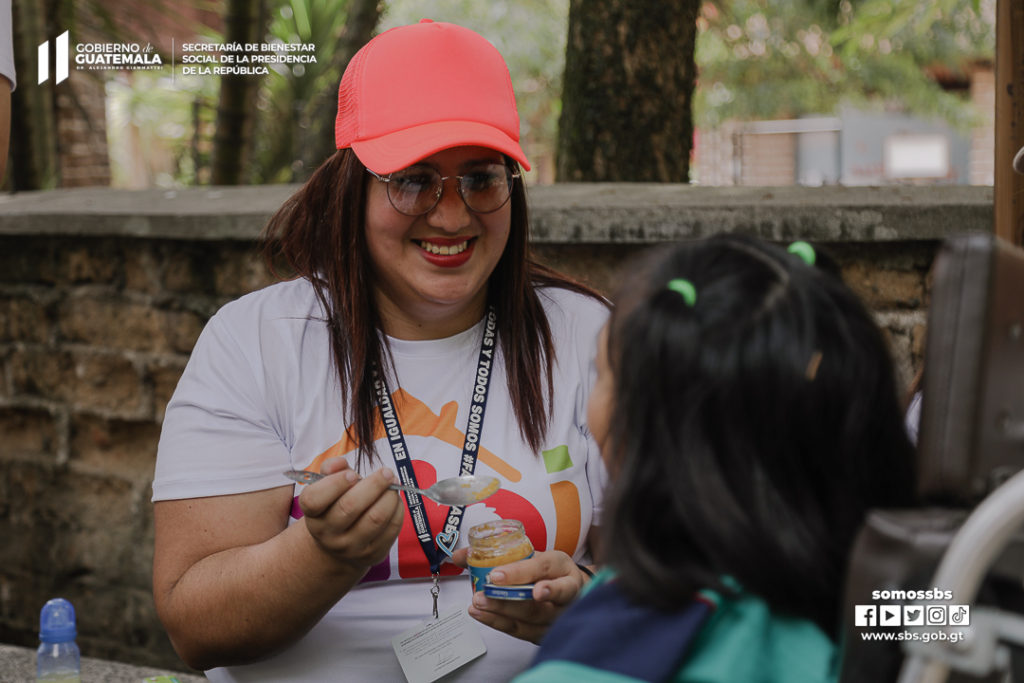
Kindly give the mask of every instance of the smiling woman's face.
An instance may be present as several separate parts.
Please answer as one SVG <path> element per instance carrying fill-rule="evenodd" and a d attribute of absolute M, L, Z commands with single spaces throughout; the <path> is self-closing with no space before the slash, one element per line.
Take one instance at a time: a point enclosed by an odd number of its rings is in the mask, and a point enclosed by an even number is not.
<path fill-rule="evenodd" d="M 486 303 L 488 280 L 505 248 L 511 227 L 511 201 L 492 213 L 481 214 L 470 211 L 458 194 L 456 178 L 445 180 L 443 196 L 435 207 L 421 216 L 406 216 L 393 207 L 387 195 L 387 183 L 370 178 L 367 196 L 366 239 L 375 275 L 375 295 L 385 331 L 392 336 L 415 339 L 447 336 L 468 328 L 482 317 Z M 501 153 L 487 148 L 466 146 L 441 151 L 416 163 L 434 168 L 443 176 L 462 175 L 484 164 L 504 162 Z"/>

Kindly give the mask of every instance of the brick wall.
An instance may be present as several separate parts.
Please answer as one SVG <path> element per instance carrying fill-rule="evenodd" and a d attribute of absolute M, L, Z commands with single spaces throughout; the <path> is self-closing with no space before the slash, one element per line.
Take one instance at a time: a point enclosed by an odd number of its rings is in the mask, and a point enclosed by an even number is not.
<path fill-rule="evenodd" d="M 61 187 L 106 186 L 110 185 L 111 175 L 106 134 L 105 87 L 103 79 L 90 72 L 72 69 L 65 84 L 58 88 L 56 100 L 59 156 L 60 182 Z"/>
<path fill-rule="evenodd" d="M 841 242 L 816 242 L 836 260 L 841 269 L 844 280 L 870 308 L 889 337 L 900 378 L 904 385 L 909 385 L 921 364 L 924 352 L 925 308 L 928 274 L 938 243 L 934 241 L 895 242 L 853 244 Z M 541 245 L 535 250 L 546 263 L 577 277 L 606 293 L 613 291 L 624 265 L 632 258 L 640 255 L 649 246 L 595 245 Z"/>
<path fill-rule="evenodd" d="M 35 646 L 39 608 L 48 598 L 63 594 L 79 611 L 79 639 L 84 655 L 182 669 L 156 617 L 150 592 L 153 535 L 151 481 L 162 414 L 197 336 L 210 315 L 223 303 L 272 281 L 254 250 L 253 235 L 292 188 L 243 188 L 170 192 L 132 193 L 76 190 L 0 199 L 0 539 L 0 642 Z M 628 259 L 653 244 L 730 229 L 786 241 L 802 236 L 827 244 L 851 285 L 864 297 L 890 335 L 905 380 L 910 378 L 922 355 L 927 271 L 943 230 L 984 228 L 991 219 L 991 190 L 978 189 L 960 197 L 955 190 L 910 189 L 788 195 L 775 189 L 711 190 L 665 186 L 615 185 L 600 187 L 573 186 L 530 192 L 539 257 L 607 292 L 614 288 Z"/>
<path fill-rule="evenodd" d="M 270 282 L 249 244 L 232 242 L 210 245 L 168 240 L 58 237 L 0 238 L 0 510 L 6 522 L 0 523 L 0 641 L 34 645 L 39 609 L 48 596 L 65 595 L 79 609 L 80 643 L 84 653 L 121 660 L 181 667 L 156 619 L 150 592 L 152 552 L 151 478 L 163 411 L 205 321 L 223 302 Z"/>

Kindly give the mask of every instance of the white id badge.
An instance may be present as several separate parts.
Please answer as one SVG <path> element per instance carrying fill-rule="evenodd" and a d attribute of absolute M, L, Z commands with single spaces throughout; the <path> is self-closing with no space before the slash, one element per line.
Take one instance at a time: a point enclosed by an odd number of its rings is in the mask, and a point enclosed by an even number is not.
<path fill-rule="evenodd" d="M 486 653 L 486 646 L 473 621 L 463 607 L 430 620 L 413 629 L 400 634 L 392 639 L 392 644 L 408 683 L 430 683 Z"/>

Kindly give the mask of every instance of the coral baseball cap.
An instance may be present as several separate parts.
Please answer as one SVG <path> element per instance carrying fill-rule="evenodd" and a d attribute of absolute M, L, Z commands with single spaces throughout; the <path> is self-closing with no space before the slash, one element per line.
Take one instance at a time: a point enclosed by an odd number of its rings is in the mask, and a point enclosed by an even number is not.
<path fill-rule="evenodd" d="M 457 146 L 476 145 L 494 149 L 516 159 L 527 171 L 530 167 L 519 142 L 519 119 L 508 69 L 498 50 L 478 33 L 454 24 L 423 19 L 420 23 L 391 29 L 373 38 L 354 55 L 340 83 L 335 131 L 337 149 L 351 147 L 362 163 L 377 174 L 391 173 L 439 151 Z"/>

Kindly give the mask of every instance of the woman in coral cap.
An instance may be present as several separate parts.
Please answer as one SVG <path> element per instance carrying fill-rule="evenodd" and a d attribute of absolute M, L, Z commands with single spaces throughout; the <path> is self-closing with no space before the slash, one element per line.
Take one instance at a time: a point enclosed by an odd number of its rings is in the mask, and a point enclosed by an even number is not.
<path fill-rule="evenodd" d="M 597 523 L 603 468 L 584 419 L 597 334 L 608 314 L 599 296 L 533 261 L 529 256 L 526 199 L 520 168 L 530 168 L 518 141 L 519 121 L 507 67 L 497 50 L 481 36 L 457 25 L 426 21 L 379 34 L 353 58 L 341 82 L 336 129 L 337 151 L 273 217 L 265 231 L 272 258 L 289 264 L 298 275 L 222 307 L 205 328 L 166 412 L 154 482 L 155 520 L 154 594 L 159 614 L 182 660 L 218 681 L 434 680 L 451 672 L 455 680 L 505 681 L 529 663 L 535 643 L 587 579 L 592 556 L 588 540 Z M 504 601 L 473 594 L 464 567 L 468 528 L 500 518 L 521 520 L 536 553 L 491 575 L 493 584 L 533 584 L 530 600 Z M 482 504 L 450 509 L 388 489 L 399 477 L 426 488 L 437 480 L 473 471 L 499 478 L 502 488 Z M 304 489 L 283 477 L 291 469 L 316 471 L 328 476 Z"/>

